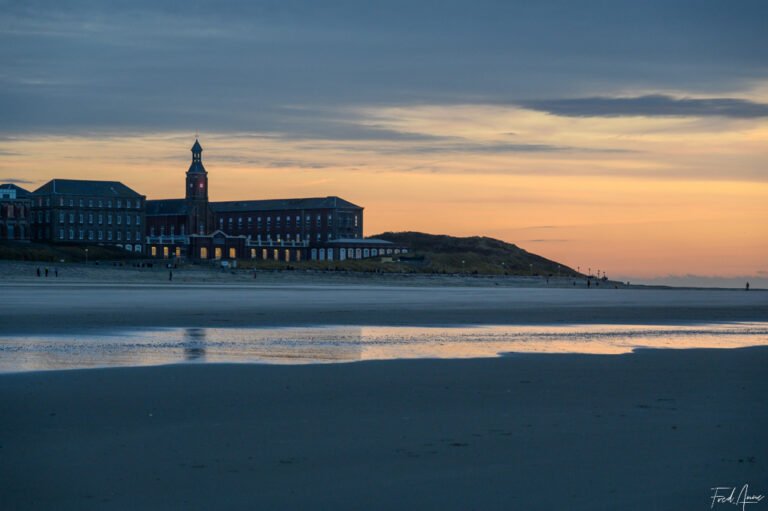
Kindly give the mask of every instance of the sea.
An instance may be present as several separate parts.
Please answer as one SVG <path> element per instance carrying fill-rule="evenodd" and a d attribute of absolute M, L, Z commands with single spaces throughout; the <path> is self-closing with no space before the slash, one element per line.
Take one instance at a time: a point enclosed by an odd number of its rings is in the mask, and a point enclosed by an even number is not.
<path fill-rule="evenodd" d="M 78 335 L 18 335 L 0 336 L 0 372 L 15 372 L 179 364 L 225 363 L 292 364 L 348 363 L 373 360 L 417 359 L 453 359 L 510 356 L 517 354 L 554 353 L 624 355 L 639 349 L 728 349 L 752 346 L 768 345 L 768 322 L 731 322 L 723 323 L 658 325 L 583 324 L 573 325 L 504 325 L 404 327 L 394 326 L 329 326 L 273 328 L 168 328 L 94 332 Z"/>

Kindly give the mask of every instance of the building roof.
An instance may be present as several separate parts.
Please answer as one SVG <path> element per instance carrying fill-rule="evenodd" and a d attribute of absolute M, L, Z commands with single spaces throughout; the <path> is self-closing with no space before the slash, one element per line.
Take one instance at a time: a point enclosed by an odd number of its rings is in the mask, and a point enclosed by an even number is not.
<path fill-rule="evenodd" d="M 197 138 L 194 144 L 191 149 L 192 153 L 199 152 L 201 153 L 203 151 L 202 147 L 199 143 L 198 139 Z"/>
<path fill-rule="evenodd" d="M 378 245 L 382 246 L 389 245 L 395 245 L 392 242 L 380 239 L 374 238 L 343 238 L 332 240 L 327 242 L 327 244 L 356 245 Z"/>
<path fill-rule="evenodd" d="M 0 185 L 0 189 L 15 190 L 17 198 L 25 198 L 31 195 L 31 192 L 27 190 L 12 183 L 5 183 Z"/>
<path fill-rule="evenodd" d="M 167 199 L 165 200 L 150 200 L 146 201 L 146 215 L 149 216 L 153 215 L 157 216 L 166 215 L 172 216 L 173 215 L 186 215 L 188 211 L 187 206 L 187 201 L 184 199 Z"/>
<path fill-rule="evenodd" d="M 242 201 L 213 202 L 209 204 L 215 212 L 235 212 L 258 211 L 272 211 L 291 210 L 314 209 L 327 209 L 344 208 L 363 209 L 363 208 L 343 199 L 335 196 L 320 198 L 304 198 Z"/>
<path fill-rule="evenodd" d="M 33 192 L 34 195 L 64 194 L 69 195 L 101 196 L 112 197 L 141 197 L 143 196 L 120 182 L 114 181 L 83 180 L 61 179 L 53 179 Z"/>

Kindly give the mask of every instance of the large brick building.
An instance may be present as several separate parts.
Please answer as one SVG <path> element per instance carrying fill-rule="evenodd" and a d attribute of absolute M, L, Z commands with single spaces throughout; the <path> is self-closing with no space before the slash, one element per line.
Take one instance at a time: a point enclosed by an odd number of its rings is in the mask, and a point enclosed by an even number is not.
<path fill-rule="evenodd" d="M 32 206 L 31 224 L 33 241 L 60 244 L 94 244 L 117 247 L 134 252 L 143 253 L 145 234 L 145 197 L 120 182 L 108 181 L 54 179 L 32 192 Z"/>
<path fill-rule="evenodd" d="M 210 202 L 208 192 L 208 174 L 202 162 L 202 148 L 198 140 L 192 147 L 192 162 L 186 173 L 185 199 L 147 200 L 147 243 L 149 256 L 158 257 L 185 257 L 195 259 L 250 259 L 291 261 L 312 260 L 340 260 L 398 253 L 402 249 L 382 240 L 364 240 L 363 235 L 363 208 L 338 197 Z"/>
<path fill-rule="evenodd" d="M 30 222 L 32 200 L 30 192 L 14 184 L 2 184 L 0 187 L 0 240 L 17 241 L 30 241 Z"/>

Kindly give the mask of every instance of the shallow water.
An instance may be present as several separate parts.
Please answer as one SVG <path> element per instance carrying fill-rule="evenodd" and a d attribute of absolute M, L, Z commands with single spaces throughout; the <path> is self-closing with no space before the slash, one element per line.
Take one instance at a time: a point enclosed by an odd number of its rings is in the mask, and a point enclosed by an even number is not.
<path fill-rule="evenodd" d="M 0 337 L 0 372 L 12 372 L 79 368 L 156 365 L 162 364 L 220 362 L 290 364 L 347 362 L 364 360 L 422 358 L 468 358 L 493 357 L 508 353 L 571 353 L 622 354 L 640 348 L 733 348 L 768 344 L 768 322 L 687 325 L 606 325 L 411 327 L 354 326 L 275 328 L 194 328 L 137 330 L 85 335 L 19 336 Z"/>

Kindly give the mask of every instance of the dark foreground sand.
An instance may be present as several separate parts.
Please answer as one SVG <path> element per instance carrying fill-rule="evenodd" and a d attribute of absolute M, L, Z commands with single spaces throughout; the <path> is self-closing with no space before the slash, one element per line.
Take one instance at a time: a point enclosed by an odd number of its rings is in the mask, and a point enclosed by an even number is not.
<path fill-rule="evenodd" d="M 0 375 L 0 507 L 13 510 L 206 509 L 665 510 L 710 510 L 710 487 L 750 484 L 751 493 L 768 493 L 768 348 L 731 350 L 649 351 L 619 356 L 544 355 L 456 361 L 394 361 L 315 366 L 194 365 Z M 758 511 L 768 505 L 765 501 L 747 509 Z M 737 509 L 728 504 L 714 509 Z"/>
<path fill-rule="evenodd" d="M 657 289 L 591 289 L 503 287 L 411 287 L 364 285 L 200 285 L 107 283 L 81 284 L 48 282 L 40 284 L 10 284 L 0 294 L 0 335 L 23 333 L 79 333 L 86 330 L 143 327 L 220 327 L 326 325 L 434 325 L 556 323 L 616 323 L 639 324 L 698 321 L 768 321 L 768 291 Z"/>

